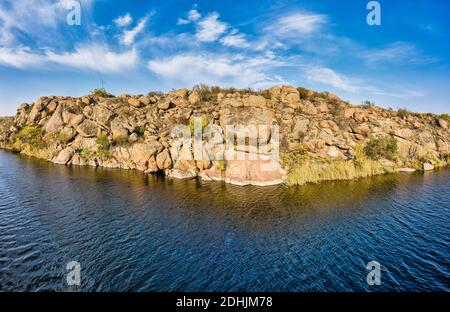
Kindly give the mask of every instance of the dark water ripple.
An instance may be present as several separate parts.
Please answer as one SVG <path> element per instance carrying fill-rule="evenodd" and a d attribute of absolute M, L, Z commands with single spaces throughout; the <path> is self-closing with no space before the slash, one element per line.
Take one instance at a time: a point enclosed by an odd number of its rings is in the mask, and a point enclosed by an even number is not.
<path fill-rule="evenodd" d="M 186 181 L 168 181 L 161 177 L 148 176 L 138 172 L 88 168 L 68 168 L 22 157 L 0 151 L 0 290 L 56 291 L 125 291 L 194 291 L 203 290 L 252 291 L 389 291 L 450 290 L 450 224 L 450 170 L 421 174 L 403 174 L 372 178 L 354 182 L 327 183 L 290 188 L 281 186 L 264 188 L 232 186 L 214 182 Z M 382 285 L 377 287 L 366 284 L 366 264 L 374 259 L 382 265 Z M 73 260 L 80 262 L 82 286 L 76 288 L 66 285 L 66 263 Z"/>

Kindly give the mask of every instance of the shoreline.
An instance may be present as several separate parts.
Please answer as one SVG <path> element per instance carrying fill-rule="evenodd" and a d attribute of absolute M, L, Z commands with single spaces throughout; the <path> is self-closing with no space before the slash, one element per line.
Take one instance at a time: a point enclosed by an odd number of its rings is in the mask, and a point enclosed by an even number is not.
<path fill-rule="evenodd" d="M 208 182 L 220 182 L 237 186 L 251 186 L 265 188 L 263 187 L 277 186 L 295 187 L 314 184 L 318 185 L 325 182 L 344 182 L 357 181 L 372 177 L 378 176 L 400 174 L 407 174 L 431 172 L 443 169 L 450 169 L 450 165 L 445 165 L 441 166 L 436 166 L 431 169 L 425 170 L 419 170 L 412 168 L 393 168 L 384 172 L 351 178 L 325 179 L 313 181 L 307 181 L 301 184 L 290 183 L 286 180 L 262 182 L 258 181 L 237 181 L 223 177 L 219 178 L 213 177 L 205 177 L 205 175 L 199 175 L 185 178 L 181 178 L 165 173 L 167 172 L 159 171 L 151 174 L 156 175 L 161 174 L 165 179 L 184 180 L 197 180 Z M 119 170 L 134 170 L 144 174 L 149 174 L 142 170 L 135 168 L 128 168 L 114 167 L 90 164 L 79 165 L 71 164 L 63 164 L 55 162 L 50 159 L 41 158 L 34 155 L 30 155 L 25 153 L 19 153 L 10 149 L 0 146 L 0 149 L 9 153 L 27 157 L 56 165 L 77 168 L 75 167 L 97 168 Z"/>
<path fill-rule="evenodd" d="M 265 186 L 281 184 L 298 185 L 323 181 L 350 180 L 397 171 L 428 170 L 450 164 L 450 139 L 449 116 L 445 114 L 417 113 L 401 110 L 395 111 L 371 105 L 353 105 L 330 93 L 283 85 L 260 91 L 202 86 L 163 93 L 151 92 L 147 95 L 112 95 L 103 90 L 95 90 L 89 95 L 79 97 L 57 96 L 42 96 L 33 103 L 20 104 L 15 117 L 0 118 L 0 147 L 60 164 L 100 166 L 110 168 L 135 169 L 148 173 L 163 173 L 170 178 L 190 178 L 199 177 L 205 180 L 218 180 L 237 185 L 252 185 Z"/>

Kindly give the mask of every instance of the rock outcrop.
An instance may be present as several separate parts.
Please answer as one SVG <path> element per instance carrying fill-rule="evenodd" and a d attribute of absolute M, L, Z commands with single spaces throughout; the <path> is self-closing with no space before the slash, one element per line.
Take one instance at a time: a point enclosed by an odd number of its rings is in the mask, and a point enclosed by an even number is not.
<path fill-rule="evenodd" d="M 268 90 L 258 91 L 200 87 L 193 90 L 181 89 L 164 94 L 152 92 L 147 95 L 131 96 L 127 95 L 115 96 L 102 92 L 77 98 L 61 96 L 40 97 L 35 103 L 19 105 L 16 117 L 0 117 L 0 147 L 66 165 L 86 165 L 141 170 L 150 173 L 161 172 L 173 178 L 201 178 L 207 180 L 220 180 L 236 184 L 272 185 L 285 182 L 298 183 L 364 176 L 394 171 L 428 170 L 448 164 L 450 135 L 448 116 L 385 109 L 371 105 L 351 105 L 332 94 L 287 86 L 275 86 Z M 325 174 L 327 170 L 336 170 L 339 174 Z M 313 167 L 317 174 L 304 171 Z"/>

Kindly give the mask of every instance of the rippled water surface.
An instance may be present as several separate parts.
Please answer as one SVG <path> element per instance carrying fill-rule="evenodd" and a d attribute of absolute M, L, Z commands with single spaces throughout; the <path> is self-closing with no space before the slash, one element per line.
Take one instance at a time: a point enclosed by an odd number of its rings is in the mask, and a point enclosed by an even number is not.
<path fill-rule="evenodd" d="M 169 180 L 133 171 L 128 171 L 60 166 L 0 151 L 0 290 L 74 290 L 66 285 L 66 264 L 73 259 L 81 264 L 81 286 L 75 290 L 91 291 L 203 291 L 321 291 L 450 290 L 450 169 L 422 174 L 402 174 L 377 177 L 354 182 L 327 183 L 289 188 L 282 186 L 261 188 L 232 186 L 217 182 Z M 381 264 L 381 286 L 368 286 L 366 264 L 373 259 Z"/>

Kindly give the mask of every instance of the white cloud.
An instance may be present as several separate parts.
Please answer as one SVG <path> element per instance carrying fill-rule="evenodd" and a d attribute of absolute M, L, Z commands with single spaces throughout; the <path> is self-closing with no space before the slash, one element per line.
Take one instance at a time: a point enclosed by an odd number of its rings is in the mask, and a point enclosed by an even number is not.
<path fill-rule="evenodd" d="M 115 73 L 128 70 L 134 67 L 138 60 L 138 54 L 135 49 L 130 50 L 122 53 L 117 53 L 110 50 L 104 45 L 95 44 L 93 45 L 88 45 L 77 48 L 74 52 L 68 53 L 58 54 L 51 52 L 46 53 L 49 61 L 60 65 L 81 69 L 88 69 L 104 73 Z"/>
<path fill-rule="evenodd" d="M 133 20 L 129 13 L 128 13 L 123 16 L 120 16 L 114 20 L 114 22 L 117 26 L 122 27 L 128 26 Z"/>
<path fill-rule="evenodd" d="M 183 25 L 190 24 L 190 21 L 182 18 L 178 18 L 177 26 L 178 25 Z"/>
<path fill-rule="evenodd" d="M 204 42 L 211 42 L 215 41 L 223 34 L 224 34 L 228 27 L 226 23 L 219 21 L 219 13 L 213 12 L 203 19 L 197 23 L 197 30 L 196 37 L 199 41 Z"/>
<path fill-rule="evenodd" d="M 57 69 L 68 67 L 83 70 L 92 70 L 104 73 L 113 73 L 120 72 L 132 69 L 137 64 L 139 57 L 135 49 L 120 53 L 114 52 L 104 45 L 95 44 L 93 45 L 86 45 L 78 47 L 74 52 L 58 53 L 50 51 L 41 54 L 34 52 L 27 47 L 22 47 L 13 49 L 7 48 L 0 48 L 0 65 L 22 69 L 38 68 L 55 69 L 54 65 L 58 65 Z"/>
<path fill-rule="evenodd" d="M 195 22 L 199 20 L 201 18 L 201 14 L 195 9 L 191 9 L 187 14 L 187 18 L 186 19 L 182 18 L 178 18 L 177 26 L 178 25 L 184 25 L 192 23 L 190 22 Z"/>
<path fill-rule="evenodd" d="M 20 47 L 12 49 L 10 48 L 0 47 L 0 65 L 22 69 L 27 68 L 39 66 L 45 63 L 46 59 L 45 55 L 36 54 L 31 51 L 28 47 Z"/>
<path fill-rule="evenodd" d="M 267 33 L 268 32 L 281 36 L 293 36 L 306 35 L 314 33 L 320 30 L 325 23 L 327 19 L 325 15 L 311 13 L 305 12 L 297 12 L 284 15 L 280 17 L 273 23 L 265 29 Z"/>
<path fill-rule="evenodd" d="M 66 22 L 66 16 L 69 11 L 66 9 L 72 0 L 41 0 L 37 4 L 35 0 L 2 0 L 0 3 L 0 44 L 5 45 L 10 45 L 14 44 L 19 33 L 26 34 L 29 38 L 33 38 L 37 41 L 41 43 L 45 40 L 49 41 L 54 39 L 55 31 L 58 25 Z M 83 13 L 89 12 L 92 0 L 79 0 L 83 9 Z"/>
<path fill-rule="evenodd" d="M 241 48 L 246 48 L 250 46 L 249 42 L 246 39 L 244 34 L 236 33 L 232 33 L 227 35 L 220 39 L 220 41 L 223 45 Z"/>
<path fill-rule="evenodd" d="M 312 67 L 307 70 L 307 78 L 312 81 L 325 84 L 344 91 L 354 93 L 358 92 L 361 88 L 357 82 L 343 75 L 339 74 L 333 70 L 329 68 L 321 67 Z"/>
<path fill-rule="evenodd" d="M 129 45 L 133 44 L 136 36 L 143 30 L 148 19 L 148 17 L 143 17 L 138 23 L 135 27 L 130 30 L 125 30 L 122 35 L 121 38 L 121 43 L 125 45 Z"/>
<path fill-rule="evenodd" d="M 201 83 L 206 83 L 212 85 L 243 87 L 251 86 L 256 87 L 273 83 L 273 80 L 267 72 L 275 67 L 283 65 L 275 60 L 271 60 L 264 57 L 250 57 L 241 55 L 217 54 L 199 54 L 187 53 L 149 61 L 147 65 L 149 70 L 164 78 L 172 85 L 179 84 L 190 86 Z"/>
<path fill-rule="evenodd" d="M 391 85 L 393 83 L 381 85 L 379 80 L 376 86 L 365 79 L 360 79 L 346 76 L 326 67 L 308 67 L 307 65 L 305 73 L 308 80 L 330 86 L 336 89 L 355 94 L 361 95 L 366 97 L 369 95 L 377 95 L 386 96 L 391 98 L 408 99 L 426 96 L 424 91 L 414 86 L 407 86 L 400 84 Z"/>
<path fill-rule="evenodd" d="M 193 9 L 188 12 L 188 20 L 191 21 L 198 21 L 196 20 L 200 19 L 201 15 L 200 14 L 197 10 Z"/>
<path fill-rule="evenodd" d="M 435 61 L 435 59 L 433 58 L 423 56 L 416 48 L 414 45 L 404 42 L 396 42 L 381 49 L 376 49 L 364 51 L 360 54 L 370 65 L 395 64 L 427 64 Z"/>

